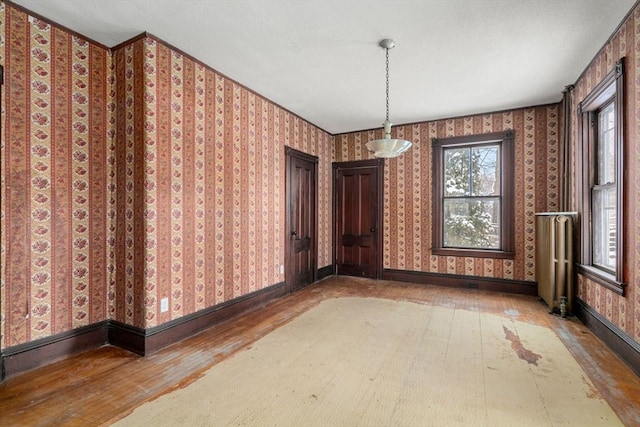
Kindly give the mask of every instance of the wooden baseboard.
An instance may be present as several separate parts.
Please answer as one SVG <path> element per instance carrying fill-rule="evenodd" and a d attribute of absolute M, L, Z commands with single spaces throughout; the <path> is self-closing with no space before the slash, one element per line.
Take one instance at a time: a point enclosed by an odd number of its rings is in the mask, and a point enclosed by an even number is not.
<path fill-rule="evenodd" d="M 636 374 L 640 377 L 640 344 L 634 340 L 627 334 L 608 320 L 579 298 L 575 297 L 574 314 L 579 319 L 599 338 L 614 352 L 624 361 L 625 361 Z"/>
<path fill-rule="evenodd" d="M 424 272 L 403 270 L 385 269 L 383 272 L 383 280 L 391 280 L 422 284 L 426 284 L 460 288 L 468 288 L 499 292 L 512 293 L 537 296 L 537 282 L 515 280 L 485 277 Z"/>
<path fill-rule="evenodd" d="M 1 380 L 75 354 L 108 344 L 120 347 L 142 356 L 148 355 L 171 344 L 182 340 L 214 325 L 250 309 L 261 306 L 272 300 L 285 295 L 285 284 L 283 282 L 266 288 L 146 330 L 112 320 L 108 320 L 52 336 L 4 349 L 0 354 L 0 370 Z"/>
<path fill-rule="evenodd" d="M 136 328 L 113 320 L 109 326 L 109 343 L 126 349 L 137 354 L 145 356 L 176 342 L 180 341 L 227 319 L 255 307 L 262 306 L 271 300 L 285 295 L 285 284 L 282 282 L 272 286 L 199 311 L 165 323 L 156 327 L 147 329 Z"/>
<path fill-rule="evenodd" d="M 317 275 L 318 280 L 321 280 L 327 277 L 334 275 L 334 266 L 333 264 L 320 268 Z"/>
<path fill-rule="evenodd" d="M 109 321 L 103 321 L 83 327 L 26 343 L 6 348 L 1 353 L 0 360 L 2 380 L 18 373 L 33 369 L 63 358 L 108 344 L 107 327 Z"/>
<path fill-rule="evenodd" d="M 115 320 L 110 320 L 108 326 L 108 336 L 109 344 L 122 348 L 139 355 L 144 356 L 145 343 L 146 339 L 146 333 L 145 329 L 132 326 Z"/>
<path fill-rule="evenodd" d="M 180 341 L 201 331 L 250 309 L 261 306 L 272 300 L 285 295 L 285 283 L 283 282 L 269 287 L 234 299 L 163 324 L 146 330 L 144 352 L 139 354 L 146 355 L 150 354 L 173 343 Z"/>

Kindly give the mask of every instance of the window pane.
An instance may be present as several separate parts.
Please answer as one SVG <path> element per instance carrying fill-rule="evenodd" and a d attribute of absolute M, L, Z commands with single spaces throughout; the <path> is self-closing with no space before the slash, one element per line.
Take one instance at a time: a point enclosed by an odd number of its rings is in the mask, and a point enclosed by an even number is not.
<path fill-rule="evenodd" d="M 443 247 L 490 249 L 500 249 L 500 200 L 496 198 L 470 199 L 444 199 L 444 216 Z"/>
<path fill-rule="evenodd" d="M 597 184 L 605 184 L 615 182 L 615 115 L 614 104 L 612 103 L 601 110 L 598 116 L 598 162 Z"/>
<path fill-rule="evenodd" d="M 464 148 L 460 149 L 444 149 L 444 196 L 466 196 L 470 194 L 470 183 L 469 166 L 470 148 Z"/>
<path fill-rule="evenodd" d="M 500 195 L 500 182 L 499 153 L 499 146 L 484 146 L 478 147 L 472 149 L 471 157 L 471 166 L 472 184 L 471 195 L 476 196 Z"/>
<path fill-rule="evenodd" d="M 614 186 L 608 186 L 603 188 L 594 189 L 592 194 L 593 200 L 593 260 L 594 264 L 608 269 L 615 270 L 616 262 L 616 190 Z"/>

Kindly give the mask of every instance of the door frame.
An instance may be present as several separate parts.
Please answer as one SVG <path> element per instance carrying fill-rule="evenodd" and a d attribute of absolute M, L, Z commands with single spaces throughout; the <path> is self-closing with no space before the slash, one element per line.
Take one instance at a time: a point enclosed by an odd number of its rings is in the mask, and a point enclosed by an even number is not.
<path fill-rule="evenodd" d="M 291 230 L 292 226 L 291 209 L 293 201 L 292 196 L 290 179 L 292 174 L 291 167 L 291 158 L 297 158 L 308 162 L 313 163 L 314 195 L 313 193 L 315 208 L 311 213 L 313 223 L 311 240 L 312 270 L 312 283 L 317 281 L 318 273 L 318 236 L 318 157 L 289 147 L 285 145 L 285 218 L 284 237 L 285 241 L 284 270 L 285 292 L 288 293 L 297 290 L 292 288 L 292 283 L 286 279 L 292 277 L 291 271 L 293 267 L 290 262 L 292 253 L 291 246 Z"/>
<path fill-rule="evenodd" d="M 384 204 L 384 172 L 385 160 L 381 158 L 367 160 L 336 162 L 332 162 L 333 174 L 333 219 L 334 217 L 332 234 L 334 242 L 333 247 L 333 274 L 337 274 L 337 262 L 338 230 L 337 223 L 338 207 L 337 188 L 338 174 L 339 170 L 343 170 L 365 168 L 376 167 L 378 176 L 376 193 L 377 192 L 376 202 L 378 207 L 378 211 L 376 217 L 376 239 L 377 251 L 375 280 L 381 280 L 383 271 L 383 254 L 384 250 L 383 243 L 383 235 L 384 231 L 383 226 Z"/>

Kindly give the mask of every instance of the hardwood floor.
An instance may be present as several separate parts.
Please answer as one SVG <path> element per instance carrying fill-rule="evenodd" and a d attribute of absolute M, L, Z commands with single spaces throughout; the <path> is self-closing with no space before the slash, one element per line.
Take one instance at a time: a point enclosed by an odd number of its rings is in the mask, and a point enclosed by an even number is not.
<path fill-rule="evenodd" d="M 199 378 L 207 368 L 240 350 L 327 298 L 347 296 L 373 297 L 416 302 L 487 312 L 547 327 L 554 330 L 625 425 L 640 425 L 640 379 L 582 324 L 574 319 L 567 320 L 548 314 L 545 306 L 534 297 L 373 280 L 341 276 L 329 278 L 235 318 L 229 320 L 144 358 L 115 347 L 105 346 L 8 379 L 0 385 L 0 424 L 9 426 L 106 425 L 122 417 L 144 402 L 183 386 Z"/>

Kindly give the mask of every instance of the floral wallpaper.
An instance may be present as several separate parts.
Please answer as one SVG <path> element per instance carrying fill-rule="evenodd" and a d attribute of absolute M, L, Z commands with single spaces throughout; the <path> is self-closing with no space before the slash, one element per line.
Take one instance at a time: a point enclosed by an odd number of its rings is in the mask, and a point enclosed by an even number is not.
<path fill-rule="evenodd" d="M 319 157 L 319 230 L 318 267 L 331 265 L 331 135 L 152 37 L 140 37 L 111 51 L 45 21 L 31 17 L 20 8 L 0 2 L 0 63 L 6 68 L 3 88 L 1 206 L 0 348 L 10 347 L 111 318 L 141 328 L 149 328 L 283 281 L 279 266 L 284 263 L 284 146 L 289 146 Z M 169 311 L 160 313 L 160 299 L 168 298 Z"/>
<path fill-rule="evenodd" d="M 104 102 L 110 58 L 107 50 L 8 6 L 0 4 L 0 57 L 5 70 L 5 83 L 3 87 L 2 147 L 0 155 L 2 163 L 2 240 L 1 315 L 2 347 L 13 346 L 106 319 L 106 260 L 105 255 L 106 237 L 106 138 L 109 116 Z"/>
<path fill-rule="evenodd" d="M 278 267 L 284 263 L 284 147 L 289 146 L 319 157 L 319 263 L 319 267 L 331 265 L 331 136 L 234 82 L 150 36 L 145 36 L 114 52 L 118 119 L 117 139 L 124 138 L 127 144 L 118 144 L 113 151 L 116 165 L 115 202 L 109 209 L 118 226 L 108 252 L 127 266 L 118 270 L 110 286 L 112 318 L 137 326 L 148 328 L 266 287 L 285 280 Z M 168 298 L 169 310 L 161 313 L 159 301 Z"/>
<path fill-rule="evenodd" d="M 625 132 L 624 136 L 625 162 L 625 214 L 624 281 L 627 285 L 625 297 L 620 296 L 579 274 L 578 289 L 578 296 L 604 317 L 625 332 L 637 342 L 640 342 L 640 79 L 640 4 L 633 11 L 611 39 L 601 50 L 576 84 L 572 96 L 572 112 L 576 112 L 578 105 L 607 74 L 612 70 L 619 59 L 625 56 Z M 577 116 L 571 123 L 571 182 L 574 186 L 577 182 L 576 157 L 581 153 L 577 137 Z M 579 188 L 573 187 L 571 204 L 577 211 L 575 195 Z"/>
<path fill-rule="evenodd" d="M 364 145 L 369 139 L 382 137 L 380 130 L 330 135 L 148 34 L 111 50 L 27 14 L 22 9 L 0 1 L 0 62 L 5 68 L 2 102 L 0 233 L 0 348 L 10 347 L 108 319 L 147 329 L 283 281 L 279 266 L 284 263 L 284 146 L 319 156 L 318 268 L 332 265 L 332 162 L 371 158 Z M 414 141 L 412 149 L 400 158 L 387 160 L 384 179 L 384 268 L 469 275 L 535 281 L 535 212 L 559 210 L 559 137 L 561 128 L 559 104 L 393 127 L 393 134 Z M 516 139 L 516 255 L 514 260 L 436 256 L 431 254 L 431 138 L 494 132 L 514 128 Z M 573 110 L 621 56 L 626 56 L 627 166 L 625 273 L 628 294 L 623 298 L 580 276 L 577 295 L 640 343 L 640 195 L 639 93 L 640 5 L 635 10 L 578 81 L 573 93 Z M 571 184 L 575 185 L 576 127 L 571 122 Z M 168 298 L 169 310 L 160 312 L 160 300 Z"/>
<path fill-rule="evenodd" d="M 558 104 L 552 105 L 399 126 L 392 128 L 392 138 L 410 139 L 413 143 L 412 148 L 400 157 L 387 160 L 384 181 L 384 233 L 383 237 L 384 255 L 384 268 L 414 271 L 469 275 L 535 281 L 535 212 L 557 211 L 559 202 L 558 149 L 560 129 Z M 514 260 L 466 257 L 438 256 L 431 254 L 432 171 L 431 139 L 502 131 L 509 129 L 515 130 L 515 221 L 516 255 Z M 353 161 L 372 157 L 364 145 L 368 140 L 382 137 L 382 130 L 335 135 L 335 157 L 337 161 Z"/>

